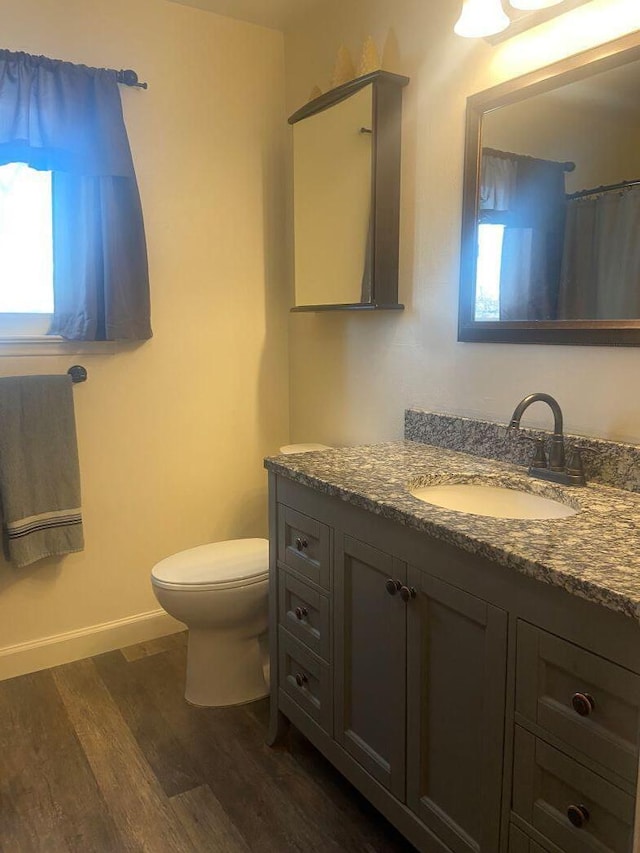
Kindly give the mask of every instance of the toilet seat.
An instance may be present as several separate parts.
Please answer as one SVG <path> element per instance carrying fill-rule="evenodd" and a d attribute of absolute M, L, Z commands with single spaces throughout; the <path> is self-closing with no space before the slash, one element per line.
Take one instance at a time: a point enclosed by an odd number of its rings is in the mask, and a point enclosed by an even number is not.
<path fill-rule="evenodd" d="M 203 545 L 177 553 L 161 561 L 154 566 L 151 573 L 152 584 L 165 589 L 186 590 L 217 590 L 243 587 L 265 581 L 269 573 L 269 544 L 267 539 L 237 539 Z"/>

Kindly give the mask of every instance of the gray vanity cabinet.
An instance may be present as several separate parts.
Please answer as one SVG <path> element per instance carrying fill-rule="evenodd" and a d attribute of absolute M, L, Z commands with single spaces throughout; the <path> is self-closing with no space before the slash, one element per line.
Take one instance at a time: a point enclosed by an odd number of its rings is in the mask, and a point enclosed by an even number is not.
<path fill-rule="evenodd" d="M 348 536 L 336 537 L 336 580 L 334 600 L 335 650 L 335 735 L 337 742 L 377 780 L 402 801 L 405 796 L 406 642 L 407 607 L 399 594 L 400 587 L 406 583 L 406 565 L 391 556 Z"/>
<path fill-rule="evenodd" d="M 633 853 L 640 726 L 640 634 L 633 620 L 339 499 L 272 473 L 270 483 L 270 601 L 272 710 L 269 740 L 274 744 L 291 722 L 423 853 Z"/>
<path fill-rule="evenodd" d="M 500 804 L 503 748 L 508 619 L 505 611 L 410 566 L 408 584 L 417 593 L 408 606 L 408 734 L 407 740 L 408 782 L 407 801 L 410 808 L 456 853 L 497 852 L 499 845 Z"/>

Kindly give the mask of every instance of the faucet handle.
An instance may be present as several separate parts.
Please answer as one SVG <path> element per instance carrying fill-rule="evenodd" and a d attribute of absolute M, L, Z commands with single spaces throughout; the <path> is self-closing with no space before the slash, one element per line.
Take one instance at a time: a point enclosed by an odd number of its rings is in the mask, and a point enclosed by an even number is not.
<path fill-rule="evenodd" d="M 534 457 L 530 463 L 532 468 L 548 468 L 548 462 L 545 450 L 544 441 L 539 438 L 534 439 Z"/>
<path fill-rule="evenodd" d="M 582 456 L 583 447 L 575 446 L 571 448 L 567 464 L 567 473 L 571 475 L 572 474 L 584 477 L 584 472 Z"/>
<path fill-rule="evenodd" d="M 586 482 L 582 457 L 584 453 L 589 453 L 596 454 L 599 452 L 593 448 L 577 444 L 572 447 L 570 451 L 566 469 L 568 475 L 578 478 L 583 484 Z"/>
<path fill-rule="evenodd" d="M 537 437 L 522 435 L 521 438 L 534 443 L 534 455 L 530 463 L 530 467 L 538 469 L 548 467 L 548 462 L 545 450 L 544 440 Z"/>

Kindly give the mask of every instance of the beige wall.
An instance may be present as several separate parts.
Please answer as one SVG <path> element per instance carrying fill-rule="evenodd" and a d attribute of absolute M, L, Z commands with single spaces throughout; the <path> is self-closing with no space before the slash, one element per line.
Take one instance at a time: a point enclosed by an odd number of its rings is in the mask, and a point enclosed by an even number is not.
<path fill-rule="evenodd" d="M 154 338 L 141 346 L 108 354 L 0 359 L 0 374 L 61 372 L 76 361 L 88 367 L 89 381 L 74 388 L 83 488 L 86 546 L 85 552 L 18 571 L 0 563 L 0 657 L 7 647 L 157 609 L 148 579 L 152 564 L 170 553 L 216 539 L 266 534 L 266 479 L 261 459 L 288 439 L 286 324 L 288 301 L 282 276 L 284 97 L 282 34 L 159 0 L 0 0 L 2 46 L 100 66 L 135 68 L 150 87 L 147 92 L 124 89 L 122 95 L 145 213 L 150 262 Z"/>
<path fill-rule="evenodd" d="M 576 169 L 565 174 L 565 188 L 569 193 L 640 176 L 640 130 L 637 112 L 626 110 L 604 110 L 600 104 L 574 103 L 568 94 L 566 101 L 553 98 L 547 93 L 490 113 L 483 119 L 482 142 L 483 146 L 556 161 L 574 161 Z"/>
<path fill-rule="evenodd" d="M 293 315 L 290 320 L 292 440 L 332 443 L 359 443 L 400 437 L 404 409 L 408 405 L 505 421 L 524 394 L 543 390 L 559 398 L 569 430 L 640 442 L 640 394 L 636 393 L 640 361 L 639 349 L 534 346 L 456 343 L 465 99 L 470 94 L 576 52 L 640 28 L 640 8 L 636 0 L 596 0 L 545 25 L 497 46 L 456 37 L 452 29 L 461 4 L 455 0 L 335 0 L 330 9 L 308 15 L 304 25 L 290 32 L 285 39 L 288 111 L 301 106 L 315 83 L 327 89 L 336 53 L 343 42 L 357 58 L 366 35 L 372 34 L 380 49 L 386 44 L 387 68 L 412 77 L 404 98 L 400 297 L 407 307 L 404 313 Z M 548 424 L 548 413 L 541 410 L 539 423 Z"/>

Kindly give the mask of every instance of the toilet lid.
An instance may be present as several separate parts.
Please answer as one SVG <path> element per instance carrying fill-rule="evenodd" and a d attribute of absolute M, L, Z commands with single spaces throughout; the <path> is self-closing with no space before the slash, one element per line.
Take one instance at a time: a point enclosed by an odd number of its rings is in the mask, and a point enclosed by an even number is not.
<path fill-rule="evenodd" d="M 269 544 L 267 539 L 238 539 L 203 545 L 177 553 L 161 561 L 154 566 L 151 573 L 152 580 L 156 585 L 166 587 L 237 587 L 255 583 L 268 577 L 269 565 Z"/>

